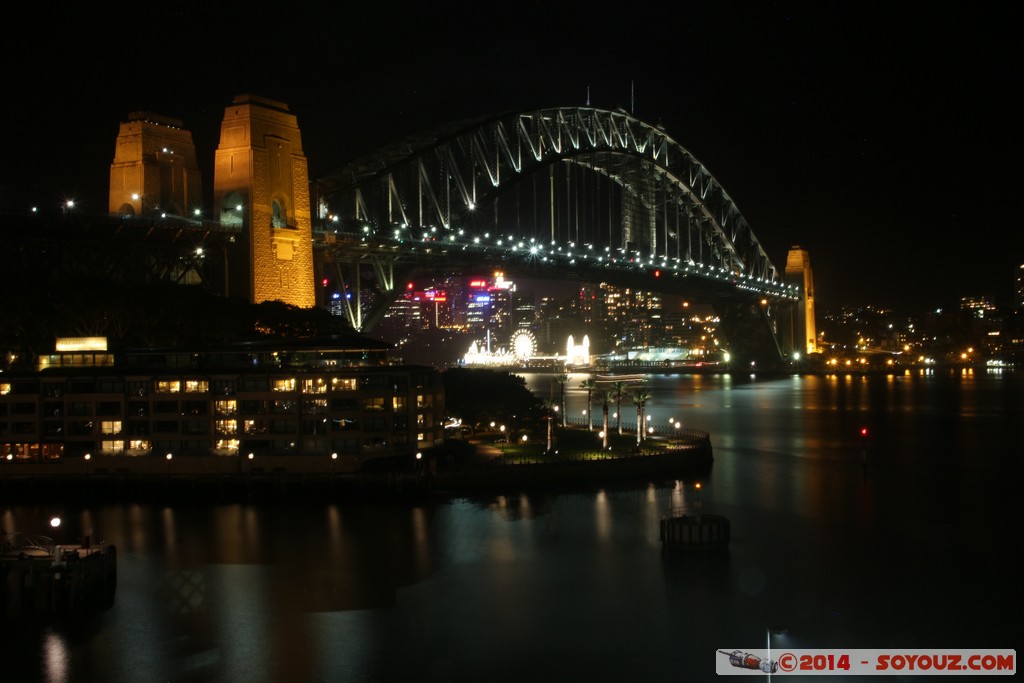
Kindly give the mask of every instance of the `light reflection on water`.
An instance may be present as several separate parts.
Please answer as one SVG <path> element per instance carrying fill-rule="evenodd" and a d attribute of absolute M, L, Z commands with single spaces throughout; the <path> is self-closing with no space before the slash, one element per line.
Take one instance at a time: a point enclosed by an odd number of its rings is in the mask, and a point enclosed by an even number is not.
<path fill-rule="evenodd" d="M 661 516 L 674 507 L 692 512 L 698 497 L 692 481 L 661 481 L 639 486 L 557 494 L 517 492 L 421 504 L 382 501 L 377 503 L 226 505 L 100 505 L 84 510 L 32 506 L 1 510 L 4 530 L 34 530 L 56 511 L 66 518 L 61 530 L 70 540 L 86 532 L 119 548 L 119 582 L 115 606 L 84 626 L 54 628 L 38 637 L 14 633 L 2 641 L 13 681 L 260 681 L 499 680 L 629 679 L 708 680 L 714 674 L 715 650 L 761 648 L 767 624 L 786 623 L 791 648 L 1016 647 L 1000 621 L 1005 606 L 1019 604 L 1020 561 L 1011 547 L 1019 477 L 1021 382 L 1013 377 L 834 376 L 765 380 L 711 376 L 653 376 L 648 383 L 652 421 L 678 420 L 711 433 L 716 462 L 699 495 L 705 511 L 729 516 L 733 534 L 728 554 L 720 558 L 663 556 L 658 533 Z M 582 414 L 587 398 L 575 375 L 566 387 L 570 414 Z M 534 391 L 547 392 L 547 376 L 527 376 Z M 857 434 L 864 424 L 870 429 L 866 446 Z"/>

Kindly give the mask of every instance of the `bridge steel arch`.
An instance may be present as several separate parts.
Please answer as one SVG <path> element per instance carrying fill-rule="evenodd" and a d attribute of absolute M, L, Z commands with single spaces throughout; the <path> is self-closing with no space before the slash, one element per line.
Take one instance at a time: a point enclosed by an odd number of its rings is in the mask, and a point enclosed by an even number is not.
<path fill-rule="evenodd" d="M 317 222 L 314 239 L 320 267 L 329 270 L 356 294 L 346 313 L 355 328 L 368 331 L 398 294 L 394 284 L 418 269 L 492 265 L 514 273 L 608 282 L 651 290 L 702 297 L 718 311 L 731 352 L 738 361 L 777 365 L 792 351 L 781 347 L 780 323 L 802 296 L 772 263 L 733 200 L 703 164 L 662 130 L 624 112 L 587 107 L 561 107 L 491 115 L 452 123 L 406 138 L 349 163 L 314 183 Z M 367 283 L 373 283 L 373 294 L 364 292 Z"/>

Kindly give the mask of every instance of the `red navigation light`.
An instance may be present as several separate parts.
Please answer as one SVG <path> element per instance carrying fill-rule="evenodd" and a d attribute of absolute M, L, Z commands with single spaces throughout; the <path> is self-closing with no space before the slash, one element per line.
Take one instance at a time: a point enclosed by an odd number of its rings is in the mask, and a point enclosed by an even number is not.
<path fill-rule="evenodd" d="M 660 278 L 661 272 L 660 270 L 655 270 L 654 273 L 654 277 L 656 278 Z"/>
<path fill-rule="evenodd" d="M 325 278 L 322 279 L 322 284 L 324 287 L 328 286 L 329 282 L 329 279 L 325 277 Z"/>
<path fill-rule="evenodd" d="M 406 284 L 407 290 L 412 290 L 414 287 L 414 283 L 410 282 Z"/>
<path fill-rule="evenodd" d="M 867 427 L 861 427 L 859 431 L 861 437 L 867 437 L 869 432 Z"/>

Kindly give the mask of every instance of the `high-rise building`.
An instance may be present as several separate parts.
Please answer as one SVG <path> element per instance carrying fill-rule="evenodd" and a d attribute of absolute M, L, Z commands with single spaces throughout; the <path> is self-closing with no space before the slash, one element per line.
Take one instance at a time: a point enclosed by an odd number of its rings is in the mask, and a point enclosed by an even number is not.
<path fill-rule="evenodd" d="M 1024 264 L 1021 264 L 1017 269 L 1016 277 L 1015 298 L 1015 308 L 1019 311 L 1024 311 Z"/>
<path fill-rule="evenodd" d="M 981 319 L 992 316 L 996 311 L 996 306 L 986 296 L 965 296 L 960 298 L 960 310 L 968 314 L 973 318 Z"/>

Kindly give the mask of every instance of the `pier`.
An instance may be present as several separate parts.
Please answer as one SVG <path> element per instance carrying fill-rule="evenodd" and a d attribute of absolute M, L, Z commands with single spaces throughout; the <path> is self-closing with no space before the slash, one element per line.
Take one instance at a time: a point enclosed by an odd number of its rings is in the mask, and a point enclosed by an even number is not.
<path fill-rule="evenodd" d="M 117 552 L 115 546 L 67 545 L 55 545 L 50 538 L 37 537 L 17 542 L 4 541 L 0 555 L 0 613 L 5 623 L 48 623 L 54 620 L 85 617 L 108 608 L 113 604 L 117 581 Z"/>

